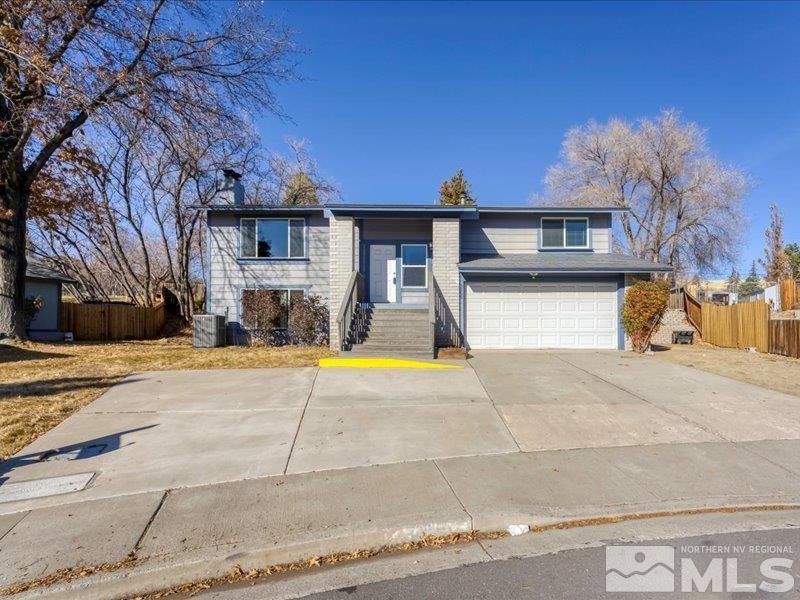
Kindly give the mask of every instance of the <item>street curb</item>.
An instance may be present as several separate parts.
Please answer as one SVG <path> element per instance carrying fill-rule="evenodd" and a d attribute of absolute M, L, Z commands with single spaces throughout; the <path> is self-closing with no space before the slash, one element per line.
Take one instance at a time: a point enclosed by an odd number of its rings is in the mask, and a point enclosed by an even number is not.
<path fill-rule="evenodd" d="M 133 564 L 131 568 L 99 573 L 42 588 L 36 588 L 7 597 L 16 599 L 38 598 L 69 599 L 75 598 L 104 600 L 135 597 L 203 579 L 222 577 L 230 573 L 237 566 L 244 571 L 300 561 L 315 557 L 397 545 L 421 540 L 425 536 L 440 536 L 457 533 L 465 533 L 472 530 L 471 518 L 461 519 L 435 523 L 413 523 L 401 528 L 344 533 L 338 536 L 279 547 L 267 547 L 246 549 L 223 556 L 216 556 L 214 549 L 205 549 L 177 556 L 149 558 Z"/>
<path fill-rule="evenodd" d="M 468 532 L 473 529 L 469 518 L 464 520 L 435 523 L 416 523 L 403 528 L 353 532 L 322 540 L 317 540 L 276 548 L 252 548 L 221 557 L 215 556 L 210 549 L 170 558 L 165 557 L 151 558 L 135 564 L 132 568 L 96 574 L 43 588 L 36 588 L 7 597 L 23 600 L 43 598 L 58 600 L 78 597 L 89 600 L 124 599 L 166 590 L 184 584 L 228 576 L 235 567 L 243 572 L 335 554 L 387 547 L 419 541 L 426 535 L 443 535 Z M 645 505 L 627 506 L 628 510 L 602 513 L 589 508 L 563 513 L 560 517 L 553 514 L 517 514 L 517 520 L 505 523 L 492 529 L 474 526 L 477 531 L 485 533 L 504 531 L 511 524 L 530 524 L 534 532 L 555 529 L 566 529 L 656 518 L 721 513 L 761 512 L 800 509 L 797 499 L 767 502 L 752 502 L 742 497 L 742 502 L 714 504 L 707 500 L 693 502 L 685 501 L 673 503 L 648 504 L 650 511 L 644 511 Z M 500 524 L 503 517 L 497 513 L 476 518 L 475 522 L 487 525 L 491 523 Z"/>

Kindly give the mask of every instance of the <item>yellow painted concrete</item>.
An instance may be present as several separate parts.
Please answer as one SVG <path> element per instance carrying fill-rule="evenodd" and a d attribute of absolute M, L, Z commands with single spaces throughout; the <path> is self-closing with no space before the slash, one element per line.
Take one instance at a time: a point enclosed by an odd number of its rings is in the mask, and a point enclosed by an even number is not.
<path fill-rule="evenodd" d="M 423 361 L 391 358 L 375 357 L 363 358 L 323 358 L 319 360 L 319 366 L 327 368 L 395 368 L 418 369 L 462 369 L 464 366 L 444 363 L 427 362 Z"/>

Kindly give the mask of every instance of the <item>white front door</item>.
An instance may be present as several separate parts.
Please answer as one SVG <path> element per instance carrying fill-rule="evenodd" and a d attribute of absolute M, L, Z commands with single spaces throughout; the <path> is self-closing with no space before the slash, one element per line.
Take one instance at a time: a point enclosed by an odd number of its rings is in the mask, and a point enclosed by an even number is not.
<path fill-rule="evenodd" d="M 394 245 L 370 245 L 370 266 L 369 283 L 370 301 L 374 303 L 391 303 L 396 302 L 396 250 Z"/>
<path fill-rule="evenodd" d="M 467 285 L 466 330 L 469 346 L 474 349 L 489 348 L 506 349 L 529 348 L 573 348 L 616 349 L 618 342 L 617 282 L 579 281 L 572 282 L 520 281 L 516 282 L 472 282 Z"/>

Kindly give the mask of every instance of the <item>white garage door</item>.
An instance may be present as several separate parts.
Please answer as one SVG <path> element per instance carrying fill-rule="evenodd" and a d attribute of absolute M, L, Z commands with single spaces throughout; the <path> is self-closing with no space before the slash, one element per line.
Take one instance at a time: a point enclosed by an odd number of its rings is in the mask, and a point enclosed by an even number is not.
<path fill-rule="evenodd" d="M 526 281 L 513 283 L 472 282 L 467 284 L 466 334 L 470 348 L 478 349 L 559 348 L 613 349 L 618 347 L 617 282 L 584 282 L 566 283 Z"/>

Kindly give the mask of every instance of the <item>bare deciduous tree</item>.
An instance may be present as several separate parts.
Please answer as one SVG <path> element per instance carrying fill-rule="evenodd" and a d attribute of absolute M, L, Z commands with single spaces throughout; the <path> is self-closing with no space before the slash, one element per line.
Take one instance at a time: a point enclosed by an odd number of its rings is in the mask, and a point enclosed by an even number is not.
<path fill-rule="evenodd" d="M 615 118 L 603 125 L 594 122 L 569 130 L 563 142 L 560 163 L 550 168 L 545 179 L 549 200 L 557 204 L 628 207 L 631 211 L 621 216 L 622 241 L 626 249 L 636 256 L 656 262 L 664 262 L 684 271 L 718 267 L 733 260 L 739 247 L 744 219 L 741 209 L 741 201 L 748 187 L 747 177 L 737 169 L 723 165 L 708 152 L 704 133 L 696 124 L 682 121 L 677 111 L 666 110 L 657 119 L 643 119 L 634 125 Z"/>
<path fill-rule="evenodd" d="M 269 155 L 265 180 L 261 185 L 264 192 L 262 200 L 267 204 L 302 205 L 313 205 L 322 204 L 336 200 L 339 193 L 336 183 L 320 174 L 316 163 L 310 154 L 308 141 L 289 138 L 286 142 L 290 153 L 289 157 L 276 152 Z"/>
<path fill-rule="evenodd" d="M 81 155 L 82 163 L 63 165 L 59 201 L 52 200 L 45 211 L 33 211 L 30 246 L 36 257 L 81 283 L 74 290 L 79 299 L 108 299 L 121 295 L 142 306 L 150 305 L 163 286 L 177 297 L 181 317 L 190 319 L 195 301 L 195 288 L 204 270 L 204 221 L 195 207 L 213 202 L 219 190 L 217 175 L 224 168 L 233 168 L 254 185 L 246 187 L 247 203 L 313 204 L 335 192 L 335 187 L 317 172 L 316 165 L 303 144 L 290 143 L 294 157 L 263 153 L 257 135 L 242 122 L 233 128 L 219 122 L 216 127 L 197 130 L 189 122 L 182 127 L 156 128 L 135 114 L 105 127 L 94 127 L 92 158 Z M 299 190 L 295 183 L 301 175 L 309 187 Z"/>
<path fill-rule="evenodd" d="M 770 204 L 770 222 L 765 231 L 765 239 L 764 258 L 759 261 L 765 271 L 765 279 L 769 282 L 774 283 L 791 277 L 792 272 L 790 260 L 785 248 L 783 233 L 784 223 L 784 218 L 776 204 Z"/>
<path fill-rule="evenodd" d="M 202 273 L 201 218 L 195 206 L 210 203 L 217 193 L 216 174 L 226 166 L 249 174 L 262 159 L 258 151 L 258 138 L 241 124 L 235 129 L 222 126 L 197 130 L 190 124 L 165 131 L 134 115 L 106 128 L 94 128 L 94 155 L 88 166 L 79 165 L 69 171 L 74 179 L 68 187 L 79 197 L 65 206 L 55 205 L 43 212 L 33 211 L 31 246 L 36 256 L 82 283 L 77 293 L 85 297 L 105 299 L 120 293 L 140 305 L 149 306 L 162 287 L 169 288 L 177 298 L 181 315 L 187 320 L 191 317 L 194 300 L 193 282 Z"/>
<path fill-rule="evenodd" d="M 31 197 L 59 154 L 70 149 L 70 139 L 87 124 L 105 119 L 115 122 L 120 114 L 136 113 L 165 130 L 190 121 L 202 129 L 207 122 L 235 118 L 241 110 L 277 110 L 271 85 L 292 75 L 293 65 L 287 61 L 292 49 L 288 33 L 275 23 L 264 20 L 256 4 L 209 5 L 192 0 L 50 0 L 39 2 L 0 0 L 0 335 L 24 336 L 24 293 L 26 230 Z"/>

